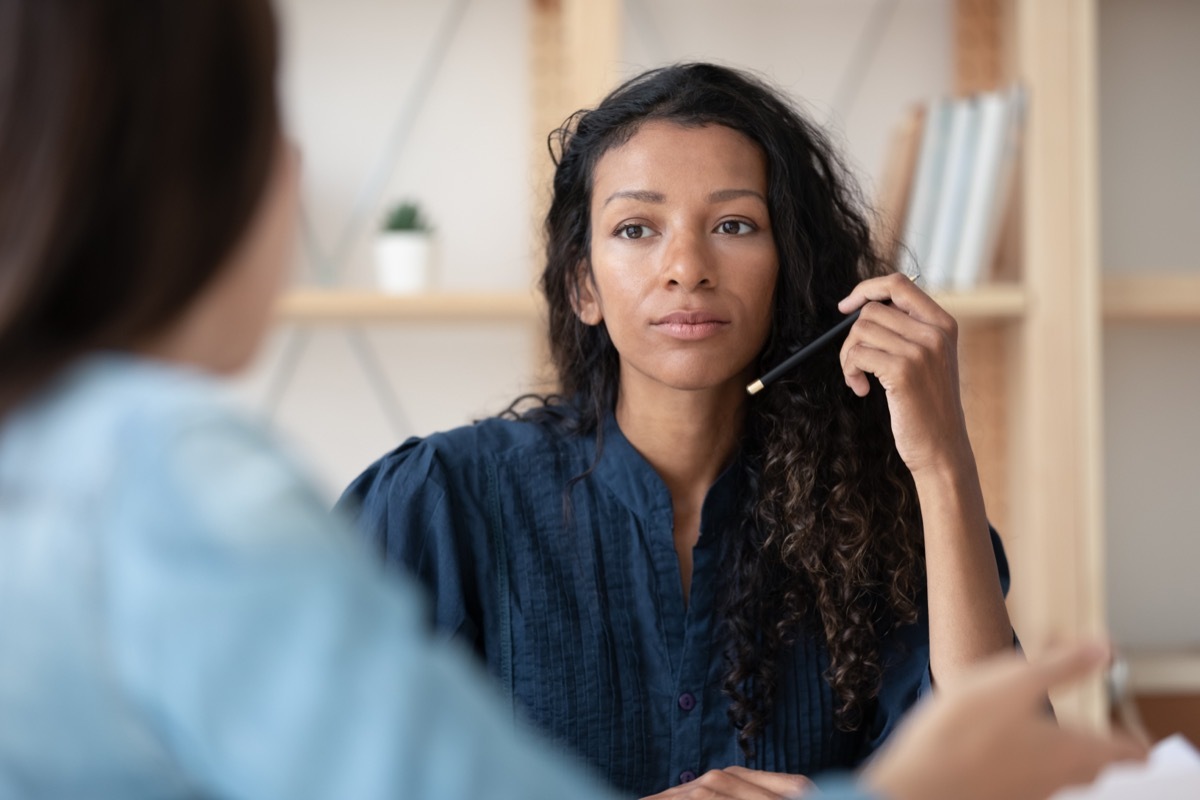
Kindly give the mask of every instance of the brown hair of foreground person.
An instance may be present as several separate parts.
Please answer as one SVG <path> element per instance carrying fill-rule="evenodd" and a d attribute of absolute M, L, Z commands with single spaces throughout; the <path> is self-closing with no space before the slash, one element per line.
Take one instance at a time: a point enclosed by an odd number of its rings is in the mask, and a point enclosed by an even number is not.
<path fill-rule="evenodd" d="M 270 6 L 261 0 L 158 3 L 131 1 L 82 4 L 50 0 L 33 3 L 0 2 L 0 59 L 9 62 L 0 75 L 0 417 L 80 354 L 102 348 L 125 348 L 148 338 L 177 317 L 212 279 L 259 204 L 280 135 L 275 86 L 277 51 L 275 23 Z"/>

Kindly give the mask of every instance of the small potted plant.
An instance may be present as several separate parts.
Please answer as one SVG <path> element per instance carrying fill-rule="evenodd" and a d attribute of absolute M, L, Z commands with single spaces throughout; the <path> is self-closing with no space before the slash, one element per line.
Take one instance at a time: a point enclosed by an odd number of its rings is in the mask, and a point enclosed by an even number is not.
<path fill-rule="evenodd" d="M 431 281 L 433 246 L 432 230 L 416 202 L 406 200 L 397 203 L 388 211 L 375 244 L 377 278 L 380 289 L 385 292 L 399 294 L 418 293 L 428 289 Z"/>

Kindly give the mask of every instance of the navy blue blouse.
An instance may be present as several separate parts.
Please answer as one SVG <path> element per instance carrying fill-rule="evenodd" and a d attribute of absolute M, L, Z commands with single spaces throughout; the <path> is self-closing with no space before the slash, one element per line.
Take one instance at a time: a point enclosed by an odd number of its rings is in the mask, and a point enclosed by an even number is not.
<path fill-rule="evenodd" d="M 339 504 L 360 515 L 361 529 L 391 563 L 415 573 L 432 593 L 436 626 L 467 641 L 513 700 L 514 709 L 565 748 L 583 757 L 617 788 L 643 797 L 687 781 L 708 770 L 734 765 L 805 775 L 856 766 L 881 743 L 930 682 L 927 618 L 893 631 L 882 643 L 885 667 L 879 700 L 858 731 L 847 733 L 834 727 L 835 697 L 822 675 L 829 661 L 822 639 L 803 634 L 783 659 L 773 719 L 755 744 L 755 758 L 747 764 L 726 714 L 729 702 L 721 689 L 724 668 L 715 599 L 719 589 L 721 536 L 736 530 L 737 476 L 728 469 L 710 489 L 703 507 L 689 602 L 685 604 L 673 535 L 673 506 L 665 484 L 609 417 L 605 425 L 601 457 L 588 477 L 575 483 L 565 504 L 565 486 L 594 465 L 596 438 L 565 434 L 549 424 L 493 419 L 422 439 L 411 439 L 370 467 L 347 490 Z M 999 541 L 992 533 L 1003 585 L 1007 588 L 1007 567 Z"/>

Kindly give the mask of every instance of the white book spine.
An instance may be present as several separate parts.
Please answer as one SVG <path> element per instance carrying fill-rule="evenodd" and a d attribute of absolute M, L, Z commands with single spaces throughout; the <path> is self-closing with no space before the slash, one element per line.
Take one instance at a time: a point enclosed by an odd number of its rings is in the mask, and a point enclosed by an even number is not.
<path fill-rule="evenodd" d="M 926 116 L 909 203 L 902 240 L 905 246 L 901 249 L 900 270 L 911 276 L 922 272 L 928 259 L 931 242 L 931 232 L 941 178 L 949 120 L 949 100 L 939 98 L 930 103 Z"/>
<path fill-rule="evenodd" d="M 962 221 L 960 238 L 953 264 L 951 285 L 957 290 L 970 289 L 978 284 L 992 254 L 989 248 L 991 223 L 1002 203 L 1000 180 L 1008 137 L 1010 113 L 1008 98 L 999 92 L 990 92 L 979 96 L 979 123 L 976 149 Z"/>
<path fill-rule="evenodd" d="M 946 288 L 951 281 L 953 265 L 962 224 L 962 216 L 968 192 L 976 140 L 978 117 L 978 101 L 974 98 L 967 98 L 954 102 L 949 137 L 946 148 L 946 162 L 943 173 L 932 237 L 932 243 L 925 276 L 930 288 Z"/>

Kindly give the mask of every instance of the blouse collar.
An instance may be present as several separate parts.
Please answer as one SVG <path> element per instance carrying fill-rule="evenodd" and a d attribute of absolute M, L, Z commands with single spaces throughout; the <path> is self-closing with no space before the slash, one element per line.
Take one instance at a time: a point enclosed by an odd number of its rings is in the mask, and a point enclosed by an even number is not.
<path fill-rule="evenodd" d="M 621 430 L 613 413 L 609 412 L 601 424 L 602 435 L 595 442 L 602 449 L 594 473 L 632 513 L 650 524 L 673 525 L 673 511 L 669 491 L 662 479 L 646 459 L 629 441 Z M 725 528 L 737 511 L 739 479 L 742 471 L 742 460 L 739 453 L 722 472 L 707 493 L 702 509 L 701 526 L 702 541 L 706 531 Z"/>

